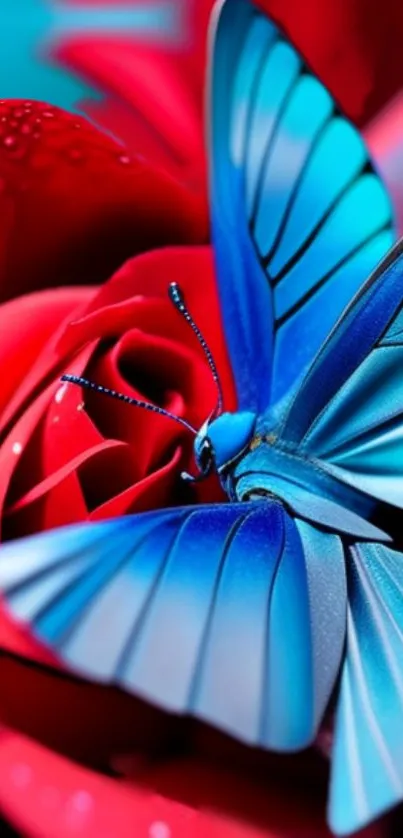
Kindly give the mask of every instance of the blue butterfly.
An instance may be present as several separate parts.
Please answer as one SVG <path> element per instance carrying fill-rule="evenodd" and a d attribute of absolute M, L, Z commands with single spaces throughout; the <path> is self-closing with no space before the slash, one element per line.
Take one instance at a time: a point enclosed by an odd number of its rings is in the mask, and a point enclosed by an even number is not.
<path fill-rule="evenodd" d="M 277 751 L 296 751 L 313 743 L 331 701 L 337 703 L 328 822 L 337 835 L 349 834 L 403 798 L 403 556 L 399 549 L 399 511 L 403 505 L 403 244 L 396 244 L 389 199 L 369 160 L 363 141 L 278 28 L 248 0 L 225 0 L 215 14 L 210 93 L 210 127 L 212 227 L 223 321 L 237 392 L 238 412 L 223 412 L 221 394 L 213 414 L 195 434 L 194 454 L 200 480 L 215 469 L 229 498 L 228 503 L 171 508 L 103 522 L 68 527 L 2 546 L 0 553 L 0 583 L 13 616 L 29 622 L 37 637 L 50 646 L 75 673 L 118 686 L 175 713 L 191 714 L 248 743 Z M 175 283 L 169 289 L 174 304 L 197 334 L 219 387 L 214 361 Z M 80 379 L 84 386 L 103 388 Z"/>

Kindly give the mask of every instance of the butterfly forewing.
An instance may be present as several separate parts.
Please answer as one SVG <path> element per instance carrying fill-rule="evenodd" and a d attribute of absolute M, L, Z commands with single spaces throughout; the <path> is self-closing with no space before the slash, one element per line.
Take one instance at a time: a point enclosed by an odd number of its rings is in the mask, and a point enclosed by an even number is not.
<path fill-rule="evenodd" d="M 212 219 L 218 281 L 226 337 L 236 381 L 239 407 L 260 412 L 280 400 L 301 377 L 343 309 L 395 240 L 390 200 L 369 159 L 363 140 L 352 124 L 342 116 L 333 99 L 278 28 L 248 0 L 229 0 L 219 5 L 213 30 L 210 93 L 210 178 Z"/>

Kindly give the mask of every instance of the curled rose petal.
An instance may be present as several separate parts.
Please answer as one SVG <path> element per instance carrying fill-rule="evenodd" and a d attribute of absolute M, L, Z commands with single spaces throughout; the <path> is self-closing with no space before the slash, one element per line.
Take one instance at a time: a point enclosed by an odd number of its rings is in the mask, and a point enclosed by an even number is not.
<path fill-rule="evenodd" d="M 0 306 L 0 333 L 3 341 L 7 342 L 7 351 L 0 351 L 0 413 L 15 391 L 16 385 L 23 381 L 32 368 L 32 360 L 37 357 L 54 332 L 56 323 L 64 321 L 73 311 L 77 310 L 93 296 L 94 290 L 87 287 L 80 288 L 66 288 L 30 294 L 20 299 Z"/>
<path fill-rule="evenodd" d="M 213 408 L 218 394 L 203 353 L 192 331 L 171 304 L 167 294 L 168 283 L 175 280 L 182 286 L 189 306 L 213 352 L 221 377 L 227 406 L 235 403 L 232 379 L 220 331 L 211 252 L 209 248 L 173 248 L 141 255 L 127 263 L 103 288 L 50 292 L 35 297 L 37 320 L 43 336 L 36 336 L 31 307 L 24 298 L 5 307 L 5 317 L 10 309 L 22 335 L 21 346 L 10 336 L 11 355 L 24 373 L 20 385 L 12 391 L 1 415 L 0 474 L 0 509 L 2 513 L 3 538 L 16 537 L 41 529 L 90 518 L 97 518 L 140 509 L 192 500 L 192 494 L 185 497 L 178 477 L 181 469 L 188 468 L 193 440 L 182 426 L 165 418 L 59 381 L 62 372 L 86 376 L 102 385 L 158 405 L 199 427 Z M 199 500 L 222 499 L 213 480 L 198 493 Z M 0 360 L 7 375 L 7 333 Z M 25 348 L 30 359 L 36 349 L 34 364 L 26 363 Z"/>

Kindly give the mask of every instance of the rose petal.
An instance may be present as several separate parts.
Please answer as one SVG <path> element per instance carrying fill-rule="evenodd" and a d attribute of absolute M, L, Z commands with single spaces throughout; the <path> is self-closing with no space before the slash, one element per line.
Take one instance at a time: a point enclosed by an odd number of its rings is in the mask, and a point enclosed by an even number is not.
<path fill-rule="evenodd" d="M 136 330 L 125 334 L 109 353 L 88 368 L 87 374 L 90 379 L 135 398 L 156 404 L 167 410 L 172 410 L 198 428 L 213 408 L 216 400 L 216 389 L 209 368 L 195 353 L 182 344 Z M 85 400 L 87 408 L 104 437 L 114 436 L 132 443 L 136 461 L 138 478 L 158 462 L 166 449 L 185 440 L 191 441 L 190 433 L 176 422 L 129 405 L 108 401 L 108 408 L 102 395 L 89 391 Z M 176 411 L 172 401 L 172 394 L 176 394 Z"/>
<path fill-rule="evenodd" d="M 0 102 L 0 213 L 3 220 L 0 238 L 0 297 L 4 299 L 41 287 L 95 283 L 104 281 L 126 258 L 155 246 L 176 242 L 203 241 L 207 234 L 206 223 L 197 201 L 189 192 L 162 172 L 137 159 L 130 160 L 123 147 L 81 117 L 41 103 L 24 103 L 14 100 Z"/>
<path fill-rule="evenodd" d="M 25 449 L 31 444 L 34 433 L 36 433 L 46 411 L 60 388 L 59 382 L 51 379 L 48 385 L 49 375 L 44 383 L 41 377 L 31 393 L 31 402 L 28 408 L 13 415 L 13 411 L 18 404 L 18 392 L 3 414 L 3 420 L 9 417 L 11 430 L 5 432 L 0 449 L 0 525 L 2 520 L 7 493 L 9 492 L 11 481 L 19 467 L 18 486 L 14 486 L 14 491 L 18 496 L 18 489 L 22 494 L 28 480 L 30 486 L 24 490 L 28 492 L 35 480 L 35 472 L 31 454 L 28 468 L 21 469 L 20 460 L 24 458 Z M 91 350 L 90 346 L 79 355 L 71 369 L 79 374 Z M 30 379 L 35 382 L 35 377 L 42 371 L 43 380 L 43 366 L 39 363 L 38 370 L 34 367 L 27 379 L 28 383 Z M 21 386 L 20 390 L 27 399 L 30 394 L 29 386 L 25 392 Z M 33 450 L 36 456 L 40 455 L 40 447 L 33 445 Z M 32 398 L 37 391 L 37 399 Z"/>
<path fill-rule="evenodd" d="M 85 409 L 82 390 L 67 383 L 58 383 L 58 386 L 43 418 L 41 426 L 41 477 L 45 478 L 70 462 L 72 458 L 90 448 L 102 443 L 104 439 L 97 429 Z M 69 366 L 69 370 L 75 368 L 75 374 L 82 374 L 85 364 L 78 365 Z"/>
<path fill-rule="evenodd" d="M 125 461 L 127 461 L 128 446 L 123 442 L 116 440 L 105 441 L 91 448 L 88 448 L 79 455 L 74 458 L 66 465 L 54 472 L 41 482 L 36 484 L 32 489 L 6 510 L 6 515 L 11 515 L 23 508 L 34 503 L 53 491 L 55 487 L 63 483 L 70 473 L 77 471 L 90 460 L 95 465 L 99 455 L 104 462 L 104 454 L 112 449 L 115 454 L 120 449 L 124 455 Z"/>
<path fill-rule="evenodd" d="M 8 613 L 6 604 L 0 599 L 0 648 L 16 655 L 29 659 L 33 659 L 46 666 L 52 666 L 58 668 L 59 664 L 57 658 L 46 648 L 35 639 L 27 628 L 16 623 Z"/>
<path fill-rule="evenodd" d="M 182 454 L 179 446 L 167 463 L 124 491 L 116 495 L 110 500 L 99 506 L 90 513 L 89 519 L 94 521 L 106 518 L 117 517 L 121 515 L 145 511 L 166 506 L 171 506 L 175 500 L 175 492 L 178 475 L 178 467 Z"/>
<path fill-rule="evenodd" d="M 0 375 L 1 384 L 0 395 L 0 412 L 14 393 L 17 385 L 31 370 L 33 360 L 37 357 L 54 332 L 57 325 L 63 321 L 93 296 L 94 290 L 87 287 L 81 288 L 66 288 L 35 293 L 0 306 L 0 332 L 1 336 Z"/>
<path fill-rule="evenodd" d="M 230 410 L 235 407 L 235 394 L 232 374 L 224 339 L 219 306 L 212 251 L 209 247 L 173 247 L 147 253 L 127 262 L 99 291 L 87 308 L 86 316 L 92 315 L 100 309 L 105 310 L 97 326 L 105 328 L 108 306 L 133 305 L 133 300 L 137 295 L 167 298 L 167 291 L 170 282 L 177 282 L 184 292 L 187 305 L 211 349 L 219 372 L 224 392 L 226 409 Z M 178 335 L 182 340 L 183 330 L 180 325 L 180 315 L 172 308 L 172 324 L 178 323 Z M 78 324 L 73 324 L 72 329 L 80 328 L 80 341 L 85 339 L 85 316 Z M 190 331 L 189 338 L 202 358 L 203 353 Z M 123 309 L 114 309 L 112 316 L 123 321 Z M 89 336 L 93 334 L 93 321 L 89 319 Z"/>
<path fill-rule="evenodd" d="M 176 727 L 175 719 L 119 690 L 85 682 L 73 677 L 65 671 L 59 671 L 47 657 L 48 667 L 44 666 L 43 649 L 32 645 L 29 661 L 15 656 L 16 649 L 12 646 L 0 654 L 0 673 L 2 688 L 0 692 L 0 720 L 40 741 L 52 749 L 92 766 L 106 767 L 110 764 L 111 754 L 136 749 L 156 750 L 168 747 Z"/>
<path fill-rule="evenodd" d="M 55 331 L 41 350 L 24 377 L 20 382 L 0 416 L 0 437 L 4 438 L 7 433 L 15 424 L 25 407 L 29 406 L 35 396 L 39 393 L 48 385 L 49 381 L 66 372 L 67 361 L 59 352 L 57 348 L 60 336 L 65 329 L 65 325 L 55 322 Z M 94 347 L 90 345 L 85 347 L 79 355 L 79 359 L 74 361 L 75 366 L 68 370 L 80 375 L 83 365 L 91 354 Z M 71 313 L 67 317 L 67 322 L 70 322 Z M 15 301 L 16 308 L 19 301 Z M 78 310 L 81 311 L 81 305 Z"/>
<path fill-rule="evenodd" d="M 124 38 L 84 38 L 64 42 L 56 51 L 56 58 L 68 66 L 77 68 L 98 87 L 112 94 L 132 110 L 146 127 L 147 131 L 141 139 L 134 131 L 130 138 L 128 132 L 122 132 L 118 123 L 118 136 L 127 139 L 132 146 L 151 159 L 153 149 L 148 146 L 148 135 L 158 139 L 158 145 L 166 150 L 171 172 L 179 165 L 188 171 L 196 168 L 204 160 L 203 137 L 200 103 L 192 83 L 195 78 L 178 50 L 166 50 L 162 44 L 155 48 Z M 105 123 L 99 107 L 98 113 L 104 123 L 111 129 L 111 122 Z M 158 159 L 163 154 L 158 150 Z"/>
<path fill-rule="evenodd" d="M 301 793 L 294 786 L 291 806 L 288 786 L 273 782 L 259 785 L 228 771 L 190 759 L 171 761 L 161 766 L 141 763 L 130 785 L 96 774 L 52 753 L 21 734 L 3 728 L 0 738 L 0 807 L 10 821 L 29 838 L 50 838 L 84 834 L 88 838 L 167 838 L 203 838 L 207 835 L 217 838 L 292 838 L 325 838 L 330 835 L 324 824 L 323 804 L 314 791 Z M 360 833 L 361 838 L 379 838 L 383 834 L 376 827 Z"/>

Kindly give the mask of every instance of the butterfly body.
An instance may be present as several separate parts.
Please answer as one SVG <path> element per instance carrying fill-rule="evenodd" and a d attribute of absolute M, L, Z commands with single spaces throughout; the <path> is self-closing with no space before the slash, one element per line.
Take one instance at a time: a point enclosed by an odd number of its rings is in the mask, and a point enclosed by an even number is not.
<path fill-rule="evenodd" d="M 74 672 L 141 696 L 171 712 L 193 715 L 252 745 L 290 752 L 314 744 L 332 696 L 337 704 L 329 816 L 331 827 L 339 835 L 351 833 L 403 799 L 403 558 L 387 529 L 375 526 L 375 517 L 399 528 L 403 506 L 403 242 L 393 245 L 395 238 L 390 201 L 358 134 L 277 27 L 250 0 L 222 0 L 215 14 L 210 95 L 211 216 L 217 278 L 225 338 L 237 393 L 237 412 L 223 412 L 221 403 L 198 432 L 182 416 L 175 419 L 195 435 L 194 454 L 198 481 L 216 470 L 228 498 L 228 503 L 186 506 L 69 527 L 5 545 L 0 549 L 0 587 L 13 616 L 20 620 Z M 213 359 L 174 282 L 169 295 L 199 339 L 217 383 Z M 93 388 L 161 414 L 161 409 L 91 384 Z"/>
<path fill-rule="evenodd" d="M 353 486 L 345 487 L 340 484 L 316 457 L 304 454 L 293 442 L 289 443 L 281 438 L 282 421 L 278 419 L 278 412 L 270 409 L 260 417 L 250 412 L 224 413 L 216 419 L 203 425 L 196 437 L 194 445 L 195 460 L 203 477 L 213 470 L 217 472 L 224 490 L 232 502 L 261 501 L 263 497 L 275 500 L 303 518 L 319 525 L 378 540 L 388 540 L 388 536 L 368 523 L 375 506 L 374 500 L 355 490 Z"/>

